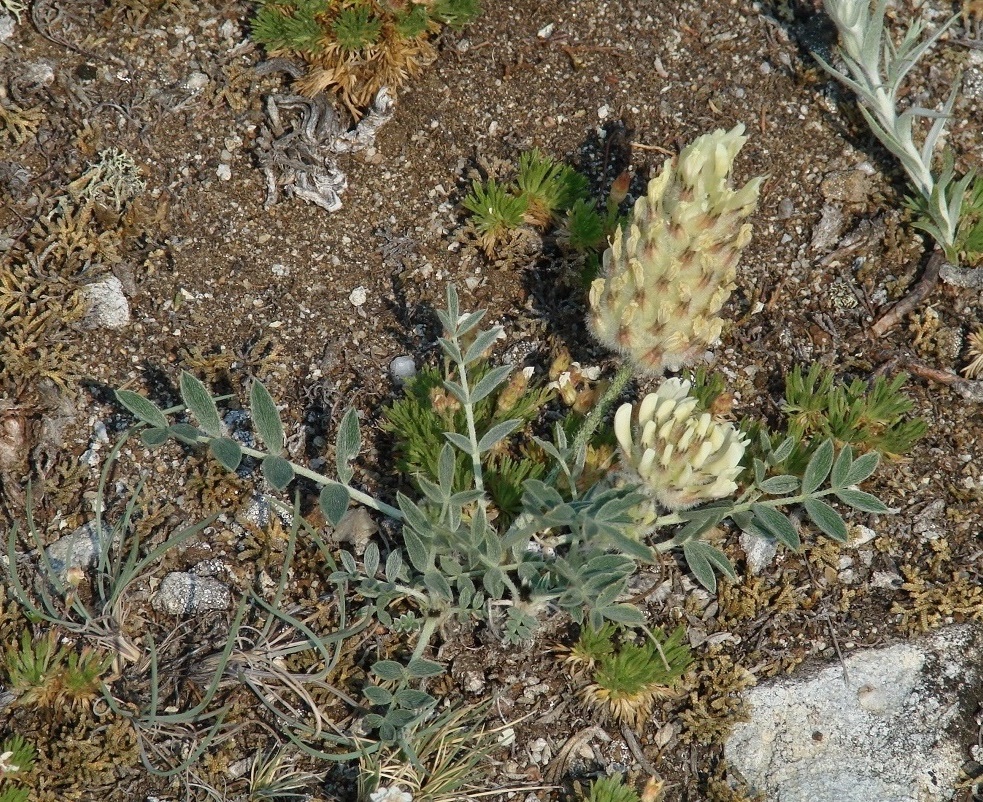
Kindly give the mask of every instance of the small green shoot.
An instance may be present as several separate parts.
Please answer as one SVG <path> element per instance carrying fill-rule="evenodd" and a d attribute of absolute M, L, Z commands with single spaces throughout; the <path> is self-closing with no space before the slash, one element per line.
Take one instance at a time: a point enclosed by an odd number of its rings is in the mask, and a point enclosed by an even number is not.
<path fill-rule="evenodd" d="M 348 53 L 358 53 L 377 42 L 382 28 L 382 20 L 371 13 L 370 9 L 364 6 L 342 9 L 331 25 L 331 29 L 341 50 Z"/>
<path fill-rule="evenodd" d="M 474 181 L 471 193 L 466 197 L 463 203 L 464 207 L 472 212 L 474 226 L 479 235 L 479 242 L 489 258 L 509 233 L 522 225 L 529 201 L 523 196 L 515 196 L 506 188 L 493 179 L 484 183 Z"/>

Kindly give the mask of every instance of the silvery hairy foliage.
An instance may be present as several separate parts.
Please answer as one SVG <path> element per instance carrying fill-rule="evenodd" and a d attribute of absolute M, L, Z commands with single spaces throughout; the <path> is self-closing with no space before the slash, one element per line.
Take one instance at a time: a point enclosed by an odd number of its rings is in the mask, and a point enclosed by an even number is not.
<path fill-rule="evenodd" d="M 685 449 L 698 434 L 713 446 L 712 425 L 700 417 L 660 429 L 658 437 L 631 433 L 628 410 L 617 421 L 623 444 L 636 436 L 645 448 L 636 458 L 666 460 L 677 454 L 702 470 L 724 470 L 723 492 L 687 494 L 685 504 L 668 503 L 695 482 L 693 470 L 663 470 L 667 482 L 686 474 L 686 486 L 651 488 L 652 471 L 623 454 L 621 465 L 592 483 L 583 482 L 587 448 L 569 446 L 563 427 L 557 425 L 552 442 L 534 437 L 544 456 L 556 465 L 547 480 L 525 479 L 519 513 L 510 523 L 496 510 L 486 486 L 484 458 L 518 429 L 520 420 L 501 420 L 478 437 L 474 407 L 505 384 L 513 367 L 504 365 L 482 371 L 476 382 L 473 370 L 501 336 L 501 327 L 479 329 L 484 311 L 461 314 L 456 289 L 447 289 L 447 309 L 436 312 L 445 330 L 439 342 L 445 356 L 444 389 L 464 410 L 463 431 L 447 431 L 434 478 L 416 476 L 417 498 L 400 492 L 394 507 L 354 487 L 352 461 L 359 455 L 362 439 L 355 411 L 348 411 L 338 427 L 334 479 L 287 460 L 283 427 L 273 399 L 260 383 L 254 382 L 249 401 L 255 432 L 268 451 L 244 445 L 228 434 L 215 400 L 200 381 L 185 372 L 179 385 L 186 408 L 197 423 L 167 421 L 184 408 L 163 410 L 137 393 L 118 391 L 118 400 L 149 427 L 141 433 L 145 444 L 156 447 L 171 437 L 189 445 L 204 445 L 228 470 L 240 470 L 244 456 L 258 460 L 262 475 L 275 492 L 284 490 L 297 476 L 320 486 L 319 506 L 329 524 L 337 526 L 354 500 L 400 523 L 403 544 L 383 556 L 377 544 L 369 543 L 360 563 L 352 553 L 340 551 L 331 579 L 367 602 L 364 613 L 397 632 L 417 635 L 417 645 L 403 680 L 410 681 L 415 670 L 431 671 L 422 654 L 439 627 L 453 619 L 486 621 L 508 643 L 529 639 L 545 616 L 558 611 L 598 629 L 606 621 L 643 626 L 642 611 L 625 601 L 628 580 L 640 565 L 658 562 L 663 553 L 678 550 L 699 583 L 714 591 L 717 571 L 734 579 L 735 571 L 725 554 L 703 537 L 728 518 L 745 531 L 799 548 L 799 530 L 782 510 L 798 506 L 821 532 L 837 540 L 847 540 L 846 523 L 824 497 L 866 513 L 888 513 L 886 505 L 856 487 L 876 470 L 879 455 L 870 452 L 855 459 L 849 444 L 838 450 L 830 439 L 817 446 L 801 475 L 779 474 L 784 462 L 800 442 L 791 436 L 777 447 L 763 431 L 754 456 L 741 468 L 738 453 L 710 461 Z M 469 464 L 470 486 L 462 491 L 456 479 L 459 452 Z M 679 406 L 684 385 L 678 385 L 668 400 Z M 646 427 L 656 423 L 643 414 Z"/>
<path fill-rule="evenodd" d="M 932 34 L 923 39 L 924 22 L 919 19 L 913 22 L 897 46 L 883 28 L 887 0 L 876 0 L 872 9 L 870 0 L 824 0 L 825 10 L 836 25 L 840 38 L 839 54 L 845 65 L 846 71 L 838 70 L 814 52 L 814 57 L 831 74 L 855 92 L 860 105 L 860 110 L 876 137 L 898 158 L 918 196 L 915 205 L 922 216 L 916 225 L 929 233 L 943 249 L 951 262 L 957 256 L 954 248 L 964 197 L 973 177 L 971 172 L 956 182 L 952 156 L 944 158 L 941 174 L 933 171 L 934 153 L 954 104 L 959 88 L 957 80 L 941 112 L 914 106 L 899 111 L 898 95 L 902 81 L 922 56 L 957 19 L 958 15 L 952 17 Z M 915 123 L 921 119 L 934 120 L 920 148 L 916 145 L 913 130 Z"/>

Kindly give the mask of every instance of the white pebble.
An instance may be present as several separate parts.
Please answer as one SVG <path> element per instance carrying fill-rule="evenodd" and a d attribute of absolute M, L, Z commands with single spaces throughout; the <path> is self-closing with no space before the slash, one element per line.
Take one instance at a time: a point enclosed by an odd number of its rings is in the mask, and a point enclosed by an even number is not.
<path fill-rule="evenodd" d="M 367 291 L 363 286 L 358 286 L 349 294 L 349 300 L 352 305 L 356 307 L 362 306 L 367 301 Z"/>

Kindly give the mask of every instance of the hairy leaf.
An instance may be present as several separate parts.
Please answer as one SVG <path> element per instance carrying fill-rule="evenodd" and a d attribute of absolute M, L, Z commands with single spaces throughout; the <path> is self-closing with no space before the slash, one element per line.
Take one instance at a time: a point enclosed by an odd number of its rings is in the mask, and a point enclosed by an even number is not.
<path fill-rule="evenodd" d="M 187 371 L 182 371 L 180 378 L 180 390 L 183 401 L 187 407 L 195 417 L 202 429 L 211 437 L 219 437 L 221 433 L 220 420 L 217 407 L 211 395 L 203 383 Z"/>
<path fill-rule="evenodd" d="M 484 453 L 490 450 L 502 440 L 522 425 L 522 420 L 507 420 L 492 427 L 479 439 L 478 448 L 479 454 Z"/>
<path fill-rule="evenodd" d="M 803 474 L 802 489 L 802 494 L 810 494 L 820 487 L 829 474 L 833 463 L 834 446 L 832 440 L 827 439 L 817 448 L 809 461 Z"/>
<path fill-rule="evenodd" d="M 484 354 L 499 338 L 503 330 L 500 326 L 480 332 L 464 354 L 464 363 L 470 364 L 482 358 Z"/>
<path fill-rule="evenodd" d="M 488 371 L 478 382 L 472 390 L 470 396 L 471 403 L 477 403 L 492 393 L 497 387 L 501 385 L 512 371 L 512 366 L 508 365 L 502 365 L 494 368 Z"/>
<path fill-rule="evenodd" d="M 250 408 L 257 434 L 271 454 L 278 455 L 282 453 L 285 441 L 282 424 L 274 400 L 261 382 L 254 380 L 250 392 Z"/>
<path fill-rule="evenodd" d="M 358 416 L 355 410 L 350 408 L 343 417 L 338 429 L 336 447 L 336 468 L 339 480 L 344 484 L 348 484 L 352 478 L 353 472 L 349 462 L 357 456 L 361 448 L 361 436 L 359 426 Z"/>
<path fill-rule="evenodd" d="M 118 401 L 139 420 L 158 428 L 165 428 L 169 425 L 167 419 L 160 408 L 144 396 L 128 390 L 116 390 L 115 394 Z"/>
<path fill-rule="evenodd" d="M 236 441 L 229 438 L 221 437 L 210 440 L 209 444 L 209 449 L 215 458 L 229 471 L 236 471 L 241 463 L 242 455 L 242 451 L 240 446 Z"/>
<path fill-rule="evenodd" d="M 768 494 L 778 496 L 787 495 L 797 492 L 800 486 L 800 480 L 797 476 L 786 474 L 772 477 L 767 479 L 759 485 L 759 489 Z"/>
<path fill-rule="evenodd" d="M 348 490 L 345 486 L 331 481 L 323 487 L 319 495 L 319 506 L 327 521 L 333 526 L 337 526 L 347 511 L 350 499 Z"/>
<path fill-rule="evenodd" d="M 836 496 L 847 505 L 853 508 L 864 512 L 873 513 L 891 513 L 890 509 L 874 496 L 866 492 L 850 488 L 844 488 L 836 491 Z"/>
<path fill-rule="evenodd" d="M 843 519 L 837 511 L 828 504 L 819 499 L 811 498 L 802 503 L 811 521 L 826 535 L 839 542 L 847 542 L 848 536 L 846 525 Z"/>
<path fill-rule="evenodd" d="M 263 459 L 261 467 L 264 476 L 271 485 L 277 490 L 283 491 L 294 478 L 294 471 L 289 461 L 277 455 L 271 454 Z"/>
<path fill-rule="evenodd" d="M 718 549 L 702 541 L 693 540 L 683 544 L 683 553 L 689 567 L 699 582 L 712 593 L 716 592 L 716 570 L 718 570 L 733 580 L 737 578 L 733 566 L 727 557 Z"/>
<path fill-rule="evenodd" d="M 758 524 L 762 527 L 777 540 L 794 550 L 798 550 L 801 546 L 800 536 L 794 526 L 784 514 L 772 507 L 761 504 L 753 504 L 751 510 Z"/>

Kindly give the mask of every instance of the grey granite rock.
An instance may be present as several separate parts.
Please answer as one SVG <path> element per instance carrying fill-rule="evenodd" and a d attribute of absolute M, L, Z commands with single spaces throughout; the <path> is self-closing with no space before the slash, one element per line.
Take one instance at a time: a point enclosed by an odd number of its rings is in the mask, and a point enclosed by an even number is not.
<path fill-rule="evenodd" d="M 844 665 L 837 663 L 757 686 L 745 695 L 751 710 L 751 721 L 737 725 L 725 747 L 726 760 L 755 791 L 776 802 L 938 802 L 951 798 L 969 747 L 969 732 L 976 733 L 973 718 L 981 687 L 981 666 L 978 659 L 983 638 L 980 628 L 956 625 L 919 640 L 879 649 L 860 650 L 845 657 Z"/>
<path fill-rule="evenodd" d="M 213 578 L 186 572 L 171 572 L 164 577 L 152 602 L 154 609 L 173 616 L 190 615 L 211 610 L 227 609 L 231 601 L 231 591 L 227 585 Z"/>
<path fill-rule="evenodd" d="M 105 524 L 98 528 L 94 522 L 88 522 L 48 546 L 45 552 L 53 570 L 62 575 L 70 568 L 85 569 L 96 564 L 103 547 L 113 535 L 113 529 Z"/>

